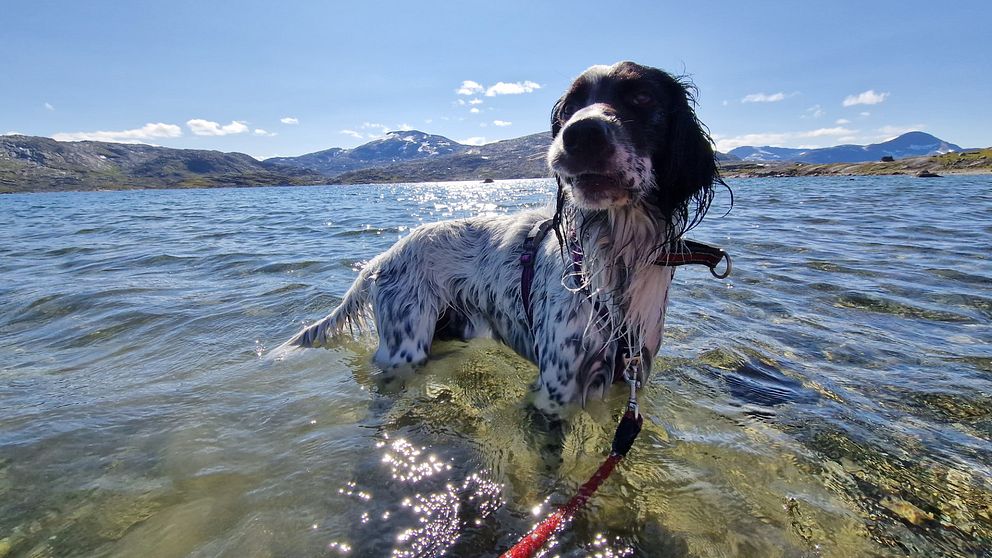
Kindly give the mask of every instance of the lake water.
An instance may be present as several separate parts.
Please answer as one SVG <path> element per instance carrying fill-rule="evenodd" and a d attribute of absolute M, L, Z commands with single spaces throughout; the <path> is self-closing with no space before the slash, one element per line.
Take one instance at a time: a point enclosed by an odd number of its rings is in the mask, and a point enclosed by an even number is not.
<path fill-rule="evenodd" d="M 278 362 L 263 355 L 336 304 L 362 264 L 422 222 L 543 205 L 552 195 L 549 180 L 478 183 L 0 195 L 0 556 L 495 556 L 574 491 L 602 461 L 625 398 L 621 388 L 572 416 L 564 434 L 554 439 L 522 403 L 537 369 L 492 341 L 439 343 L 426 369 L 406 378 L 386 379 L 370 364 L 372 345 L 367 339 L 349 340 Z M 569 528 L 559 534 L 548 556 L 989 556 L 992 532 L 992 176 L 924 180 L 902 176 L 732 180 L 736 205 L 727 216 L 725 194 L 691 237 L 723 246 L 734 256 L 734 275 L 720 282 L 702 268 L 678 270 L 663 348 L 641 397 L 646 426 L 629 456 Z"/>

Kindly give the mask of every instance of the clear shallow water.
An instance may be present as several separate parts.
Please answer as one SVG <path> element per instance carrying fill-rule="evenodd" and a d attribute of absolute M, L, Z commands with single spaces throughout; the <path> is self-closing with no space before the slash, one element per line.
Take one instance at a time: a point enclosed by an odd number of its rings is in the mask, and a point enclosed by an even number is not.
<path fill-rule="evenodd" d="M 421 222 L 482 213 L 502 213 L 545 203 L 552 189 L 547 181 L 507 181 L 492 185 L 470 184 L 0 195 L 0 556 L 371 556 L 496 556 L 589 476 L 602 459 L 624 398 L 621 389 L 572 417 L 566 433 L 555 439 L 521 403 L 537 370 L 494 342 L 442 343 L 423 373 L 387 382 L 369 363 L 372 346 L 361 339 L 279 362 L 260 356 L 333 306 L 363 263 Z M 987 177 L 909 178 L 823 178 L 733 181 L 737 205 L 726 218 L 718 206 L 691 236 L 725 246 L 735 258 L 735 274 L 721 283 L 699 268 L 678 271 L 663 350 L 642 399 L 647 423 L 632 452 L 550 553 L 565 556 L 976 556 L 992 547 L 992 213 L 992 178 Z"/>

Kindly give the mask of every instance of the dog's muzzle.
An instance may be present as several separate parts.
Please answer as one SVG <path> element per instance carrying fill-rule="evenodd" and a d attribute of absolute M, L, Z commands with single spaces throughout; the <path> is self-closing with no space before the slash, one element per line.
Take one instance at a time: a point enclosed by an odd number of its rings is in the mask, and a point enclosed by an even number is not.
<path fill-rule="evenodd" d="M 577 203 L 590 208 L 601 208 L 630 200 L 629 181 L 624 179 L 625 173 L 618 162 L 627 158 L 623 156 L 625 142 L 621 140 L 622 133 L 614 117 L 599 105 L 593 105 L 578 112 L 565 124 L 549 153 L 549 160 L 552 168 L 573 190 Z"/>
<path fill-rule="evenodd" d="M 615 152 L 615 144 L 612 137 L 612 131 L 606 121 L 601 118 L 590 117 L 568 123 L 562 131 L 562 145 L 568 158 L 573 158 L 578 161 L 585 161 L 592 166 L 601 166 L 594 163 L 609 160 Z"/>

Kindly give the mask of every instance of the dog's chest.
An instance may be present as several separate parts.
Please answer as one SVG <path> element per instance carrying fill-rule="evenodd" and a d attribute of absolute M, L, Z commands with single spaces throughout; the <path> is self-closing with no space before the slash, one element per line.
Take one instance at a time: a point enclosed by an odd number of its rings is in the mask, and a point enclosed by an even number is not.
<path fill-rule="evenodd" d="M 662 339 L 668 299 L 675 268 L 650 265 L 638 270 L 631 279 L 626 303 L 626 319 L 631 330 L 637 332 L 642 345 L 653 354 L 659 350 Z"/>

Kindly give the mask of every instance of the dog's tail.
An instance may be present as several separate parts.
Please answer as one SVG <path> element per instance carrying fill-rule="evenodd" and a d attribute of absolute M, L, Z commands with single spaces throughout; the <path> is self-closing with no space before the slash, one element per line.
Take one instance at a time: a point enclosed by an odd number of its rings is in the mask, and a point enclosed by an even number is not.
<path fill-rule="evenodd" d="M 329 314 L 320 320 L 304 328 L 290 339 L 274 350 L 272 354 L 281 355 L 296 348 L 319 347 L 326 344 L 334 336 L 347 330 L 352 336 L 364 331 L 370 331 L 373 323 L 369 289 L 371 285 L 369 279 L 372 266 L 366 266 L 361 272 L 344 297 L 341 303 Z"/>

